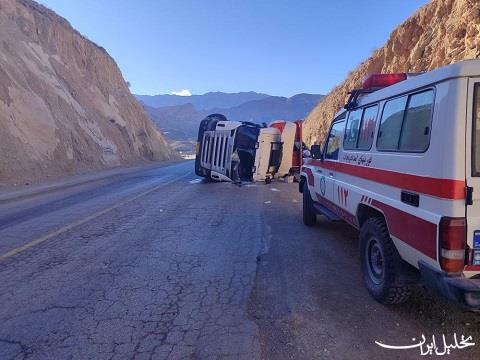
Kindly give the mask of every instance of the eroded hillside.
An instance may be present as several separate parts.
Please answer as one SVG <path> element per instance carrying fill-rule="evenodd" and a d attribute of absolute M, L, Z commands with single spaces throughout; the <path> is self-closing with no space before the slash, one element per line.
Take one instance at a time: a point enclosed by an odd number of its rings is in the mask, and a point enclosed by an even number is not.
<path fill-rule="evenodd" d="M 0 0 L 0 183 L 28 181 L 46 177 L 149 160 L 161 160 L 170 158 L 172 153 L 164 138 L 145 113 L 142 107 L 131 94 L 115 62 L 104 49 L 89 41 L 72 28 L 67 21 L 44 7 L 30 0 Z"/>
<path fill-rule="evenodd" d="M 371 57 L 356 68 L 343 83 L 333 89 L 314 109 L 307 118 L 304 129 L 305 141 L 310 144 L 322 141 L 325 133 L 334 115 L 344 104 L 348 91 L 359 86 L 365 75 L 378 72 L 417 72 L 431 70 L 460 60 L 480 57 L 480 0 L 433 0 L 420 9 L 396 29 L 392 33 L 386 44 L 381 48 L 375 51 Z"/>

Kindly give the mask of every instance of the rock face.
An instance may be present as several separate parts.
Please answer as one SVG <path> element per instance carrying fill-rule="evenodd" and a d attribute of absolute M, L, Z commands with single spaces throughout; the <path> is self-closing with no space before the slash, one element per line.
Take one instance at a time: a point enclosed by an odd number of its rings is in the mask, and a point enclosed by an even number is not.
<path fill-rule="evenodd" d="M 168 159 L 173 155 L 163 136 L 144 112 L 143 108 L 131 94 L 115 62 L 104 49 L 96 45 L 74 30 L 67 21 L 46 8 L 30 0 L 0 0 L 0 184 L 24 181 L 143 161 Z"/>
<path fill-rule="evenodd" d="M 306 142 L 310 144 L 322 141 L 334 115 L 345 103 L 348 91 L 359 87 L 363 78 L 369 73 L 388 72 L 417 72 L 430 70 L 465 59 L 480 58 L 480 2 L 476 0 L 434 0 L 420 9 L 395 30 L 391 34 L 389 39 L 383 47 L 375 51 L 371 57 L 356 68 L 345 81 L 335 88 L 320 102 L 308 116 L 304 126 L 304 134 Z"/>

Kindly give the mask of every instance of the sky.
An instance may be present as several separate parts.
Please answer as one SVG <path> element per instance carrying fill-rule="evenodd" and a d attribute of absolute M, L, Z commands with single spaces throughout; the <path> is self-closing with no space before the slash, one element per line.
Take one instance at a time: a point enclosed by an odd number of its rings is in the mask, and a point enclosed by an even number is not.
<path fill-rule="evenodd" d="M 211 91 L 235 92 L 242 91 L 253 91 L 282 96 L 289 96 L 299 93 L 326 94 L 346 77 L 348 73 L 385 43 L 392 31 L 419 8 L 429 1 L 425 0 L 167 0 L 38 0 L 43 4 L 67 19 L 78 31 L 108 51 L 118 64 L 126 81 L 130 82 L 132 93 L 152 95 L 174 93 L 187 94 L 201 94 Z"/>

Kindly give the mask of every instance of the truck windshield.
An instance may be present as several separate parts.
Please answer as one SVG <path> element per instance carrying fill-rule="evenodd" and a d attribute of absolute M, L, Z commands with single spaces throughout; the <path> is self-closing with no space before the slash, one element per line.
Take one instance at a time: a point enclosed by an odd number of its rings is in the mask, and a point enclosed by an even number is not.
<path fill-rule="evenodd" d="M 473 123 L 472 146 L 472 176 L 480 176 L 480 82 L 475 84 L 474 92 L 473 115 Z"/>

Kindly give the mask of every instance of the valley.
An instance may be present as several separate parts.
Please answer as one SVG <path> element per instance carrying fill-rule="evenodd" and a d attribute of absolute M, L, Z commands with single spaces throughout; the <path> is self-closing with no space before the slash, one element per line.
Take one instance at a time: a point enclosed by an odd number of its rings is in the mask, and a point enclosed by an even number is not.
<path fill-rule="evenodd" d="M 200 121 L 207 116 L 214 113 L 220 113 L 226 116 L 228 120 L 239 121 L 246 121 L 260 124 L 278 120 L 292 120 L 304 119 L 323 97 L 322 95 L 302 94 L 295 95 L 289 98 L 249 92 L 245 93 L 217 93 L 188 96 L 166 95 L 149 96 L 136 95 L 155 124 L 160 128 L 167 138 L 171 146 L 183 156 L 193 155 L 197 138 L 198 128 Z"/>

